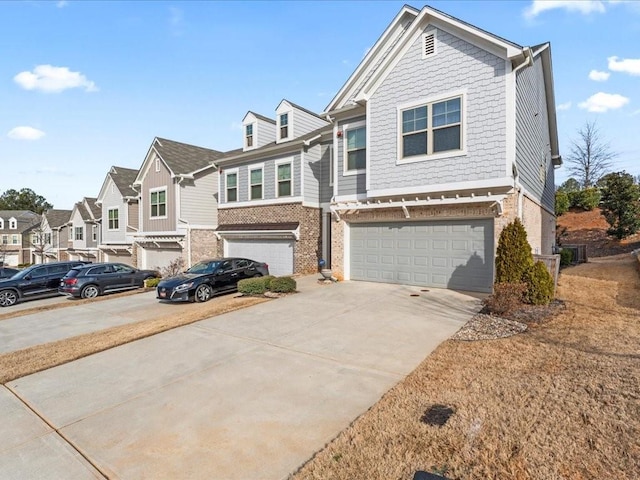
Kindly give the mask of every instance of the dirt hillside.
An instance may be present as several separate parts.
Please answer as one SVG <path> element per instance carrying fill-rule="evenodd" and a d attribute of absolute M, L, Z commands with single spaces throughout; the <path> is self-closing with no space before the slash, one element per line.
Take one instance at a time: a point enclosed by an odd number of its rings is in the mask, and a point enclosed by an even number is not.
<path fill-rule="evenodd" d="M 600 257 L 627 253 L 640 248 L 640 233 L 621 241 L 607 235 L 606 231 L 609 226 L 599 208 L 592 211 L 585 211 L 577 209 L 573 209 L 557 218 L 557 233 L 560 238 L 560 244 L 587 244 L 587 257 Z"/>

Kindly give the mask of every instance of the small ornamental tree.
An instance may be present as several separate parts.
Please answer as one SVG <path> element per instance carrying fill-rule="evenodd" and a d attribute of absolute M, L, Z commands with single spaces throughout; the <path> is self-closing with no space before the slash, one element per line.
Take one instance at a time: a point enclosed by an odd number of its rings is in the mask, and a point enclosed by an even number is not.
<path fill-rule="evenodd" d="M 520 220 L 517 217 L 513 222 L 507 225 L 502 231 L 500 235 L 496 255 L 496 283 L 518 283 L 523 281 L 524 275 L 534 264 L 531 247 L 527 239 L 527 234 Z"/>
<path fill-rule="evenodd" d="M 610 226 L 606 233 L 619 239 L 623 239 L 636 233 L 640 228 L 640 187 L 636 184 L 632 175 L 625 172 L 616 172 L 604 176 L 599 182 L 601 189 L 602 196 L 601 203 L 601 212 Z"/>

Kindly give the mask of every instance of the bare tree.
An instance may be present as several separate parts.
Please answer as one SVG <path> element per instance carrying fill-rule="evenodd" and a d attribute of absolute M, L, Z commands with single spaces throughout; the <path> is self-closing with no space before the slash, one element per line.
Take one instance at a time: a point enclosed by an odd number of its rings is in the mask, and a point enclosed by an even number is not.
<path fill-rule="evenodd" d="M 31 229 L 28 234 L 30 235 L 30 245 L 36 257 L 40 259 L 38 263 L 45 263 L 45 258 L 46 254 L 51 248 L 51 235 L 43 229 L 41 225 L 37 225 L 37 226 Z"/>
<path fill-rule="evenodd" d="M 570 153 L 566 158 L 568 169 L 571 174 L 577 178 L 583 188 L 588 188 L 595 185 L 598 180 L 611 169 L 612 161 L 617 155 L 611 148 L 609 143 L 602 138 L 595 121 L 591 122 L 587 121 L 584 125 L 578 132 L 578 139 L 572 141 Z"/>

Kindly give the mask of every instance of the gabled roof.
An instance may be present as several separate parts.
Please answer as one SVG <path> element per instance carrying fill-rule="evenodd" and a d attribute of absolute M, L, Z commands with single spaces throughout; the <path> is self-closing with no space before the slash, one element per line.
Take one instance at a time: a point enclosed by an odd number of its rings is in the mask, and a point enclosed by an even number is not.
<path fill-rule="evenodd" d="M 47 222 L 52 229 L 61 227 L 68 223 L 71 216 L 72 210 L 57 210 L 53 209 L 47 211 L 42 214 L 46 218 Z"/>
<path fill-rule="evenodd" d="M 325 113 L 334 112 L 338 110 L 349 108 L 357 102 L 366 101 L 368 95 L 393 67 L 425 27 L 430 24 L 438 28 L 449 31 L 455 35 L 477 44 L 488 50 L 498 53 L 505 58 L 517 62 L 525 61 L 523 47 L 431 7 L 426 6 L 419 11 L 411 7 L 405 5 L 370 50 L 344 85 L 325 109 Z"/>
<path fill-rule="evenodd" d="M 243 118 L 243 122 L 249 114 L 253 115 L 256 118 L 261 120 L 275 125 L 276 121 L 275 120 L 259 114 L 255 112 L 251 111 L 248 111 Z"/>
<path fill-rule="evenodd" d="M 307 109 L 286 99 L 282 99 L 281 101 L 276 108 L 276 112 L 279 109 L 282 104 L 286 102 L 288 104 L 292 107 L 308 114 L 314 116 L 323 121 L 326 122 L 327 120 L 318 114 Z"/>
<path fill-rule="evenodd" d="M 119 190 L 124 197 L 133 197 L 137 196 L 137 192 L 131 187 L 138 173 L 138 170 L 128 168 L 113 166 L 109 174 Z"/>
<path fill-rule="evenodd" d="M 224 156 L 223 152 L 174 141 L 158 137 L 153 142 L 153 147 L 164 162 L 174 175 L 186 175 L 191 174 L 211 165 L 215 161 Z"/>
<path fill-rule="evenodd" d="M 91 214 L 92 219 L 101 219 L 102 213 L 101 208 L 96 204 L 97 200 L 97 198 L 90 197 L 86 197 L 85 196 L 84 201 L 89 210 L 90 216 Z"/>
<path fill-rule="evenodd" d="M 20 234 L 39 224 L 41 219 L 40 215 L 28 210 L 0 210 L 0 218 L 2 218 L 4 222 L 4 228 L 0 229 L 0 233 L 7 234 Z M 17 225 L 17 229 L 9 229 L 9 220 L 15 217 Z"/>
<path fill-rule="evenodd" d="M 81 201 L 75 203 L 71 214 L 69 220 L 70 222 L 74 211 L 78 211 L 81 217 L 85 222 L 89 222 L 101 219 L 101 209 L 96 204 L 97 198 L 86 197 Z"/>

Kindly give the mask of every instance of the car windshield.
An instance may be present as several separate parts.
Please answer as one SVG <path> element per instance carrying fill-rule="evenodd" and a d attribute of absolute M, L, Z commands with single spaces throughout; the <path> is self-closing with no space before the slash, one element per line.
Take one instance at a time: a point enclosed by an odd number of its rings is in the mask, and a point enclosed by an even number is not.
<path fill-rule="evenodd" d="M 33 269 L 26 269 L 17 273 L 10 278 L 14 279 L 22 279 L 33 271 Z"/>
<path fill-rule="evenodd" d="M 219 261 L 209 261 L 207 262 L 200 262 L 194 265 L 186 271 L 186 273 L 197 274 L 201 274 L 212 273 L 216 270 L 220 263 Z"/>

